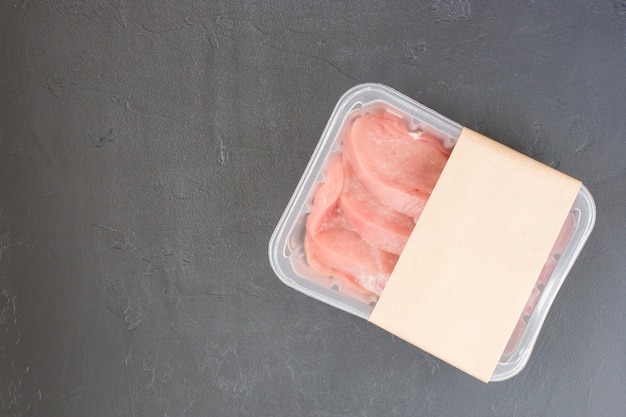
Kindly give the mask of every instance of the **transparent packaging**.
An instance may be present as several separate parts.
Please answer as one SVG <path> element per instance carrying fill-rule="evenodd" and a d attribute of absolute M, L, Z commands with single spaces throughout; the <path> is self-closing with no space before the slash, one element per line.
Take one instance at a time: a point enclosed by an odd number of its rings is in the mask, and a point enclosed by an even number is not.
<path fill-rule="evenodd" d="M 417 130 L 425 132 L 439 139 L 445 148 L 452 149 L 463 127 L 419 103 L 384 85 L 368 83 L 356 86 L 345 93 L 338 102 L 306 168 L 271 238 L 269 245 L 269 256 L 272 267 L 279 278 L 287 285 L 309 296 L 364 319 L 369 318 L 378 297 L 339 278 L 323 275 L 309 267 L 304 250 L 305 224 L 316 193 L 324 179 L 324 167 L 335 154 L 342 152 L 343 139 L 351 122 L 357 118 L 379 110 L 385 110 L 403 119 L 411 131 Z M 582 185 L 558 243 L 546 263 L 544 271 L 551 272 L 539 281 L 511 339 L 492 376 L 491 381 L 501 381 L 512 377 L 521 371 L 527 363 L 549 309 L 572 266 L 592 230 L 595 220 L 595 205 L 589 191 Z"/>

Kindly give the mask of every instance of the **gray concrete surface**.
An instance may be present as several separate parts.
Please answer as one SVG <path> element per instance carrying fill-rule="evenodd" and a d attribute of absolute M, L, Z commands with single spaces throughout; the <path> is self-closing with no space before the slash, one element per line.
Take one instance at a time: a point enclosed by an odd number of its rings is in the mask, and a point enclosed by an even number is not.
<path fill-rule="evenodd" d="M 464 0 L 340 2 L 275 1 L 15 1 L 0 0 L 0 414 L 4 416 L 282 416 L 286 417 L 463 416 L 626 416 L 626 227 L 626 5 L 622 0 L 509 2 Z M 369 324 L 290 290 L 273 274 L 267 259 L 267 242 L 305 166 L 337 99 L 347 88 L 364 81 L 383 82 L 464 124 L 584 181 L 597 201 L 597 226 L 556 300 L 526 370 L 512 380 L 485 385 Z"/>

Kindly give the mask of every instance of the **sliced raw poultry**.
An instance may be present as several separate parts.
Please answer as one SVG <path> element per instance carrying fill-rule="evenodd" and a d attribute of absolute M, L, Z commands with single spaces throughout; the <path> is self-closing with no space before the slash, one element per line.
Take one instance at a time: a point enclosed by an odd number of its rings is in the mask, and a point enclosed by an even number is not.
<path fill-rule="evenodd" d="M 383 203 L 394 210 L 411 217 L 418 218 L 447 161 L 449 154 L 438 139 L 426 133 L 409 131 L 406 122 L 400 118 L 386 111 L 378 111 L 356 119 L 344 139 L 344 155 L 363 185 Z"/>
<path fill-rule="evenodd" d="M 313 208 L 308 215 L 306 228 L 307 234 L 316 233 L 331 229 L 348 227 L 344 219 L 336 213 L 338 200 L 343 188 L 344 174 L 341 155 L 335 155 L 328 163 L 324 172 L 324 181 L 317 192 L 314 199 Z"/>
<path fill-rule="evenodd" d="M 523 312 L 523 316 L 529 316 L 533 311 L 539 299 L 545 285 L 551 277 L 558 262 L 555 256 L 561 255 L 565 249 L 573 234 L 576 226 L 575 222 L 576 220 L 574 215 L 571 212 L 567 217 L 555 243 L 547 260 L 543 267 L 538 279 L 536 285 L 531 294 Z"/>
<path fill-rule="evenodd" d="M 368 243 L 383 250 L 400 255 L 415 225 L 415 221 L 410 217 L 393 210 L 384 204 L 365 188 L 359 179 L 355 175 L 351 166 L 344 161 L 344 180 L 343 189 L 339 199 L 339 206 L 349 225 Z"/>
<path fill-rule="evenodd" d="M 398 259 L 396 255 L 375 247 L 363 240 L 359 234 L 350 228 L 338 204 L 340 193 L 343 187 L 344 177 L 342 158 L 337 155 L 328 165 L 325 175 L 325 181 L 321 186 L 314 200 L 313 207 L 307 219 L 305 240 L 304 245 L 308 263 L 314 269 L 323 274 L 346 279 L 357 283 L 367 290 L 380 295 Z"/>
<path fill-rule="evenodd" d="M 526 321 L 521 317 L 520 317 L 506 346 L 503 352 L 502 356 L 507 357 L 514 353 L 526 329 Z"/>
<path fill-rule="evenodd" d="M 562 254 L 573 235 L 576 228 L 576 220 L 574 214 L 570 213 L 567 217 L 562 228 L 560 233 L 556 241 L 551 253 L 553 255 L 558 254 Z"/>
<path fill-rule="evenodd" d="M 534 310 L 539 299 L 542 293 L 543 289 L 537 285 L 533 289 L 525 307 L 522 313 L 522 317 L 527 317 L 531 315 Z"/>
<path fill-rule="evenodd" d="M 553 272 L 557 264 L 556 260 L 551 254 L 548 259 L 544 265 L 541 272 L 536 285 L 543 287 L 547 283 Z"/>

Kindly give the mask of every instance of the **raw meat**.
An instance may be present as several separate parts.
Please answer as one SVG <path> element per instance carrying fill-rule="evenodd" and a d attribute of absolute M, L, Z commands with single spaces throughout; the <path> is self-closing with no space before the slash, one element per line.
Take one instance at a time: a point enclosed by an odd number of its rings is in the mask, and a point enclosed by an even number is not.
<path fill-rule="evenodd" d="M 563 227 L 540 274 L 535 287 L 532 292 L 526 305 L 522 316 L 527 317 L 531 315 L 538 301 L 546 283 L 547 283 L 555 269 L 558 262 L 555 256 L 561 255 L 570 240 L 575 230 L 575 216 L 571 213 L 569 213 L 565 221 Z"/>
<path fill-rule="evenodd" d="M 344 141 L 344 153 L 335 157 L 329 163 L 325 174 L 326 178 L 316 195 L 312 209 L 307 219 L 305 241 L 305 251 L 309 265 L 318 272 L 355 282 L 379 296 L 387 281 L 430 194 L 450 154 L 435 137 L 422 133 L 410 132 L 404 120 L 385 111 L 379 111 L 358 118 L 352 123 Z"/>
<path fill-rule="evenodd" d="M 510 355 L 514 353 L 526 329 L 526 321 L 521 317 L 520 317 L 506 346 L 502 355 L 502 357 L 506 358 L 510 356 Z"/>
<path fill-rule="evenodd" d="M 574 214 L 570 213 L 567 217 L 565 221 L 561 231 L 554 246 L 552 250 L 552 254 L 562 254 L 571 238 L 575 230 L 576 226 L 576 222 Z"/>
<path fill-rule="evenodd" d="M 307 219 L 304 245 L 308 263 L 314 269 L 324 274 L 346 279 L 357 283 L 367 290 L 377 295 L 381 293 L 397 261 L 397 256 L 371 245 L 362 239 L 347 223 L 338 204 L 340 191 L 343 189 L 344 177 L 342 158 L 338 156 L 331 161 L 326 172 L 326 179 L 320 188 L 315 198 L 312 210 Z"/>
<path fill-rule="evenodd" d="M 543 267 L 537 282 L 537 287 L 541 286 L 542 288 L 547 282 L 551 276 L 556 266 L 557 262 L 553 255 L 551 254 L 546 262 Z"/>
<path fill-rule="evenodd" d="M 508 343 L 503 356 L 507 356 L 514 352 L 525 330 L 527 322 L 534 311 L 537 304 L 543 292 L 545 284 L 548 282 L 558 262 L 554 255 L 561 255 L 565 248 L 572 237 L 576 227 L 574 214 L 569 213 L 565 221 L 563 227 L 544 266 L 527 302 L 517 325 Z"/>
<path fill-rule="evenodd" d="M 387 281 L 441 172 L 449 154 L 438 139 L 424 133 L 410 132 L 404 120 L 384 110 L 356 118 L 345 137 L 343 154 L 335 156 L 328 164 L 325 174 L 325 180 L 317 193 L 306 223 L 305 250 L 309 266 L 321 273 L 345 279 L 379 295 Z"/>
<path fill-rule="evenodd" d="M 522 314 L 522 318 L 524 318 L 530 316 L 534 310 L 537 303 L 542 293 L 542 289 L 540 289 L 538 285 L 533 288 L 533 289 L 525 307 Z"/>
<path fill-rule="evenodd" d="M 363 185 L 384 204 L 397 211 L 411 217 L 418 218 L 448 159 L 449 153 L 437 138 L 422 132 L 409 132 L 406 122 L 386 111 L 378 111 L 355 120 L 344 141 L 344 155 Z"/>
<path fill-rule="evenodd" d="M 373 247 L 361 239 L 357 233 L 343 228 L 335 228 L 324 232 L 308 234 L 305 238 L 305 249 L 308 255 L 307 259 L 311 267 L 327 275 L 344 278 L 357 283 L 367 290 L 377 295 L 381 294 L 398 259 L 397 255 L 392 254 Z"/>
<path fill-rule="evenodd" d="M 354 173 L 351 167 L 344 160 L 344 183 L 342 192 L 339 199 L 339 205 L 343 214 L 350 225 L 365 241 L 374 246 L 395 254 L 401 253 L 415 225 L 414 219 L 391 209 L 385 205 L 366 189 Z"/>
<path fill-rule="evenodd" d="M 316 194 L 314 200 L 314 206 L 307 218 L 307 234 L 321 232 L 325 230 L 339 228 L 347 226 L 342 216 L 333 215 L 337 208 L 337 203 L 343 187 L 344 176 L 341 156 L 338 155 L 330 160 L 324 173 L 325 180 Z"/>

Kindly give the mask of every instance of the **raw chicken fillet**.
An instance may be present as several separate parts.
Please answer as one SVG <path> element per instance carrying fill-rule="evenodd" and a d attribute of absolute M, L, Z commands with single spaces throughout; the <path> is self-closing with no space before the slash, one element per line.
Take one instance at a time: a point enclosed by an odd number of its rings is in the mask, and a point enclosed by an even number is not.
<path fill-rule="evenodd" d="M 305 250 L 309 265 L 320 273 L 346 279 L 377 295 L 381 293 L 438 178 L 450 154 L 437 138 L 422 132 L 411 132 L 404 120 L 386 111 L 379 111 L 357 118 L 352 124 L 344 140 L 344 152 L 333 157 L 326 168 L 324 181 L 317 193 L 306 223 Z"/>
<path fill-rule="evenodd" d="M 447 161 L 449 153 L 437 138 L 422 132 L 410 132 L 404 120 L 385 111 L 381 111 L 356 119 L 346 137 L 344 144 L 344 156 L 360 180 L 370 192 L 391 209 L 415 218 L 419 216 Z"/>
<path fill-rule="evenodd" d="M 330 163 L 326 172 L 326 180 L 322 185 L 315 198 L 313 209 L 307 218 L 304 246 L 309 265 L 314 269 L 324 274 L 339 277 L 358 284 L 367 290 L 377 294 L 381 293 L 397 261 L 398 256 L 369 244 L 350 226 L 339 206 L 339 198 L 343 188 L 344 180 L 344 169 L 341 156 L 337 156 Z"/>
<path fill-rule="evenodd" d="M 503 353 L 503 357 L 508 357 L 514 353 L 521 340 L 529 320 L 543 292 L 544 288 L 557 265 L 558 259 L 564 252 L 576 229 L 576 219 L 573 213 L 569 213 L 567 217 L 556 241 L 546 262 L 543 267 L 535 286 L 532 291 L 525 307 L 511 336 Z"/>

